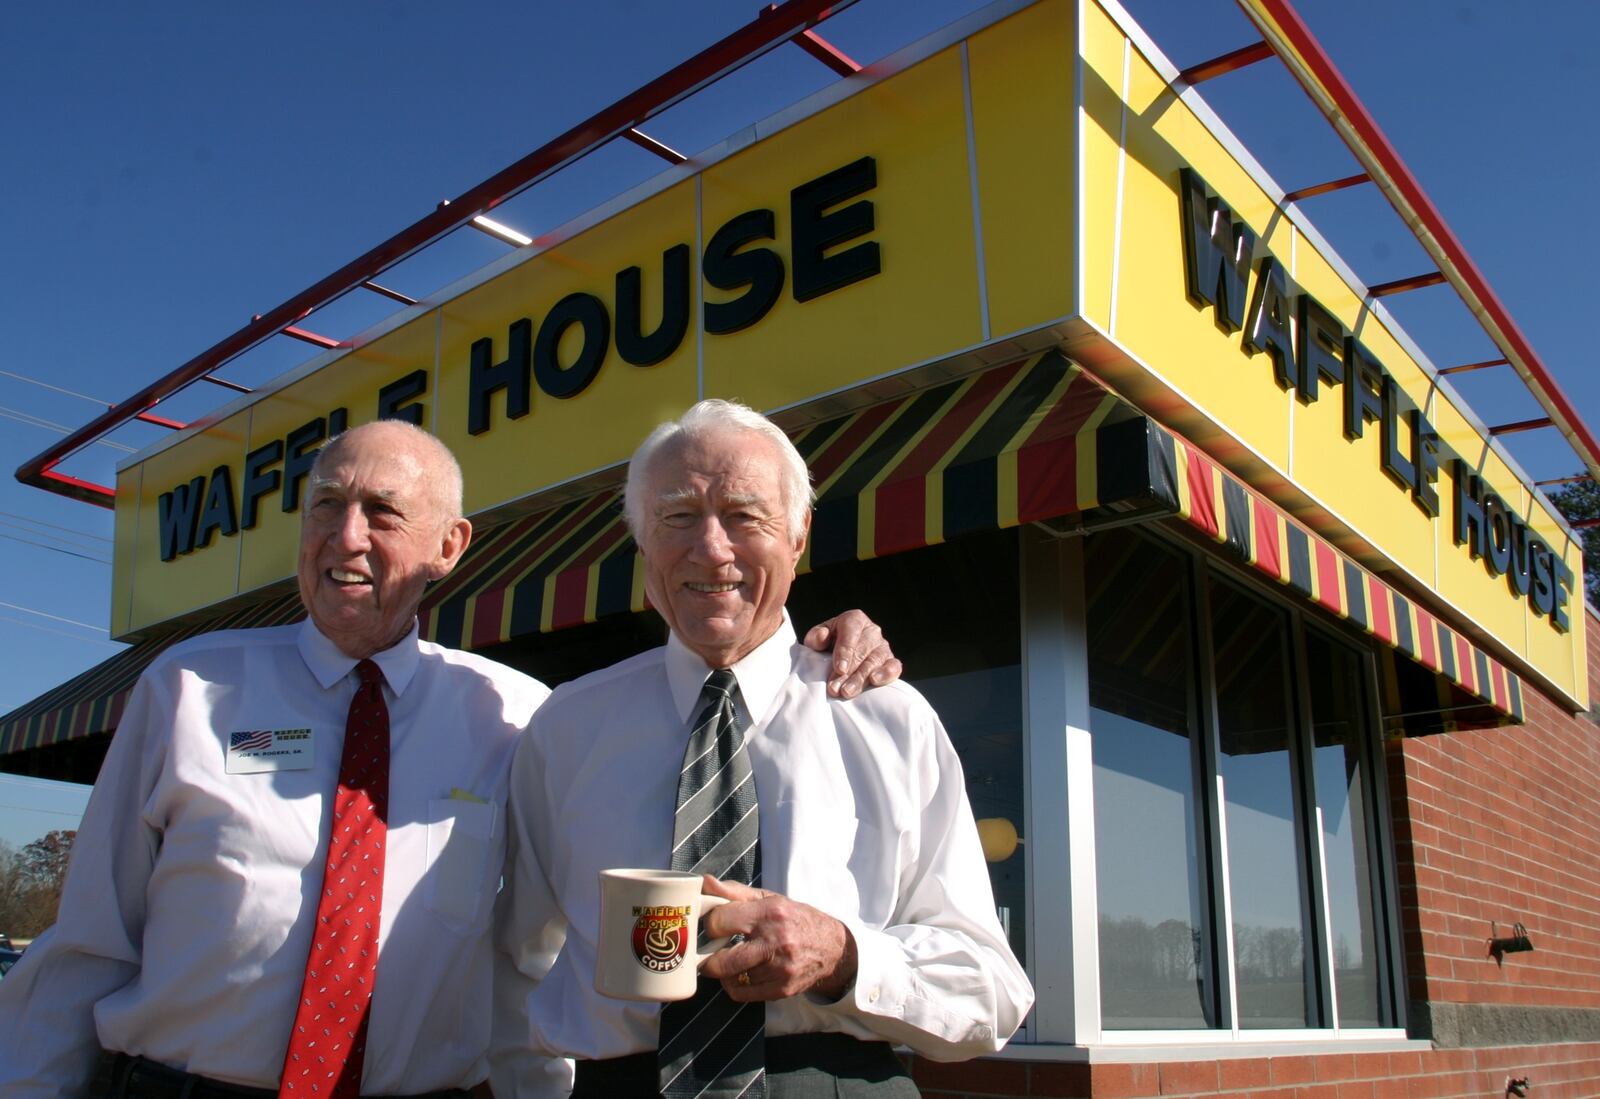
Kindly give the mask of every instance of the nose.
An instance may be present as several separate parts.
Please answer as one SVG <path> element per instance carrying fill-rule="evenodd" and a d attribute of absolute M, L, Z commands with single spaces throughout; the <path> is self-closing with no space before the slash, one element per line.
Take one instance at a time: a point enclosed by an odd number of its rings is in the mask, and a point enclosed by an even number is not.
<path fill-rule="evenodd" d="M 370 546 L 369 528 L 364 510 L 355 502 L 344 509 L 339 518 L 338 526 L 334 533 L 335 544 L 340 551 L 350 553 L 364 553 Z"/>
<path fill-rule="evenodd" d="M 734 557 L 726 529 L 715 515 L 705 517 L 699 525 L 692 550 L 696 563 L 718 566 L 734 562 Z"/>

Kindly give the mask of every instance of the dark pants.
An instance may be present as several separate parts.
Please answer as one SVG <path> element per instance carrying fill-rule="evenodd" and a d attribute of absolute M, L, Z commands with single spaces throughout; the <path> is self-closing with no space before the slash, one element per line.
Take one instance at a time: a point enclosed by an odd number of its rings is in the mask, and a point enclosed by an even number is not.
<path fill-rule="evenodd" d="M 88 1093 L 89 1099 L 276 1099 L 277 1091 L 231 1084 L 175 1069 L 147 1059 L 122 1053 L 104 1052 L 100 1057 Z M 412 1099 L 468 1099 L 469 1093 L 461 1090 L 447 1090 L 414 1097 Z"/>
<path fill-rule="evenodd" d="M 840 1034 L 813 1034 L 766 1038 L 767 1092 L 769 1099 L 915 1099 L 921 1094 L 888 1043 L 862 1041 Z M 655 1052 L 599 1061 L 577 1061 L 575 1086 L 571 1099 L 621 1099 L 659 1095 Z"/>

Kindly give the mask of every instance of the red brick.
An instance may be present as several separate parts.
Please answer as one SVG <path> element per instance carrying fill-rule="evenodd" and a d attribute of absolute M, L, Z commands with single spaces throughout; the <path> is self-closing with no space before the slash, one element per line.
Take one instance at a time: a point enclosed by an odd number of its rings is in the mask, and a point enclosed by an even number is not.
<path fill-rule="evenodd" d="M 1386 1077 L 1389 1073 L 1389 1055 L 1381 1053 L 1355 1055 L 1354 1059 L 1355 1065 L 1354 1069 L 1356 1078 L 1363 1079 L 1377 1079 Z"/>
<path fill-rule="evenodd" d="M 1308 1083 L 1315 1078 L 1311 1058 L 1300 1056 L 1291 1057 L 1273 1057 L 1269 1062 L 1271 1082 L 1275 1086 Z"/>
<path fill-rule="evenodd" d="M 1091 1085 L 1091 1066 L 1085 1063 L 1048 1062 L 1031 1064 L 1029 1068 L 1029 1094 L 1037 1096 L 1067 1097 L 1071 1099 L 1084 1099 L 1096 1093 L 1097 1087 Z M 1144 1094 L 1153 1095 L 1153 1091 Z"/>
<path fill-rule="evenodd" d="M 1315 1058 L 1313 1068 L 1315 1079 L 1319 1082 L 1328 1082 L 1353 1079 L 1356 1075 L 1354 1057 L 1350 1055 L 1323 1055 Z"/>
<path fill-rule="evenodd" d="M 1092 1094 L 1096 1099 L 1142 1099 L 1161 1095 L 1159 1066 L 1154 1063 L 1104 1063 L 1091 1066 Z"/>
<path fill-rule="evenodd" d="M 1248 1088 L 1265 1087 L 1271 1083 L 1270 1063 L 1265 1059 L 1247 1059 L 1223 1060 L 1218 1063 L 1220 1090 L 1243 1090 Z"/>
<path fill-rule="evenodd" d="M 1337 1085 L 1337 1099 L 1373 1099 L 1373 1083 L 1369 1081 L 1348 1081 Z"/>
<path fill-rule="evenodd" d="M 1188 1096 L 1216 1092 L 1218 1088 L 1218 1067 L 1216 1061 L 1180 1061 L 1159 1064 L 1160 1091 L 1162 1095 Z"/>

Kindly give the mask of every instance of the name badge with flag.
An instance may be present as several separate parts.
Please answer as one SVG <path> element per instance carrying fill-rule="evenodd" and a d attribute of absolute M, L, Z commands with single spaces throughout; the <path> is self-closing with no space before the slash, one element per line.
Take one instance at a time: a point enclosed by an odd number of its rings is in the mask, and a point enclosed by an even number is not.
<path fill-rule="evenodd" d="M 313 761 L 313 745 L 312 730 L 308 728 L 236 731 L 230 733 L 226 753 L 226 774 L 242 774 L 309 769 Z"/>

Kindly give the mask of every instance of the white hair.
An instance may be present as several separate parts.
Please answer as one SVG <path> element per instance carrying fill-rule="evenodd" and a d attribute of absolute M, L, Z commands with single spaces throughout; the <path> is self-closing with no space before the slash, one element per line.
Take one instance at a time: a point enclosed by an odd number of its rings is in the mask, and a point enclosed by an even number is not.
<path fill-rule="evenodd" d="M 647 519 L 646 478 L 659 451 L 665 444 L 678 440 L 697 439 L 724 432 L 748 432 L 765 438 L 773 447 L 779 459 L 780 482 L 790 538 L 798 538 L 805 530 L 806 517 L 815 501 L 809 471 L 803 458 L 785 433 L 769 419 L 739 402 L 708 398 L 696 404 L 677 419 L 659 424 L 633 453 L 629 464 L 624 494 L 625 519 L 635 541 L 641 543 Z"/>
<path fill-rule="evenodd" d="M 420 453 L 424 467 L 423 472 L 442 523 L 448 525 L 463 516 L 463 477 L 459 464 L 449 447 L 431 433 L 405 420 L 382 420 L 351 428 L 333 437 L 317 452 L 307 480 L 304 497 L 308 500 L 318 487 L 328 481 L 326 467 L 337 449 L 349 443 L 360 434 L 372 428 L 398 429 Z"/>

